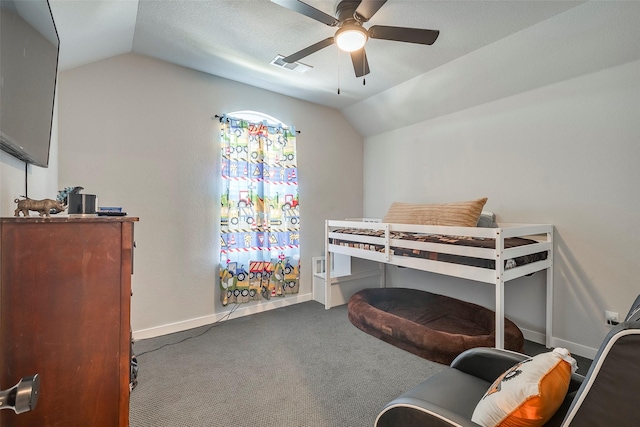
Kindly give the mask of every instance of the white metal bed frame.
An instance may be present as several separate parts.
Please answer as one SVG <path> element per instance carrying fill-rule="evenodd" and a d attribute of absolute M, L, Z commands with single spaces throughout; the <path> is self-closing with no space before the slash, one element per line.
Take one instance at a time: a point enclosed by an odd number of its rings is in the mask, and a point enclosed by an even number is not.
<path fill-rule="evenodd" d="M 553 319 L 553 224 L 501 224 L 496 228 L 433 226 L 383 223 L 374 221 L 328 220 L 325 223 L 325 257 L 326 265 L 331 265 L 331 254 L 342 254 L 388 264 L 478 281 L 495 285 L 495 300 L 496 348 L 504 349 L 504 283 L 509 281 L 539 271 L 546 270 L 546 318 L 545 343 L 547 347 L 551 347 Z M 392 231 L 400 232 L 483 238 L 491 238 L 496 240 L 495 249 L 463 246 L 441 243 L 421 242 L 389 238 Z M 490 269 L 408 256 L 395 256 L 390 247 L 424 250 L 432 252 L 495 260 L 495 269 Z M 547 251 L 547 259 L 504 270 L 504 260 L 537 253 Z M 333 230 L 344 228 L 368 230 L 384 230 L 384 237 L 375 237 L 362 235 L 338 233 Z M 380 245 L 384 247 L 384 252 L 339 245 L 330 243 L 332 238 L 347 242 Z M 522 237 L 534 239 L 537 243 L 510 248 L 504 248 L 504 239 L 511 237 Z M 329 268 L 325 275 L 325 309 L 331 308 L 332 285 L 336 287 Z"/>

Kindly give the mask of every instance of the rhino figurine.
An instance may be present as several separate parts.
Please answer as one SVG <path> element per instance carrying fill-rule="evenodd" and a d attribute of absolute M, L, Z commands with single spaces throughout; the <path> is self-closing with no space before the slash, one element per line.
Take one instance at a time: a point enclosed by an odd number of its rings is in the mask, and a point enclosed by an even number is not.
<path fill-rule="evenodd" d="M 66 207 L 56 200 L 49 199 L 39 200 L 34 200 L 27 198 L 22 200 L 16 199 L 13 201 L 18 205 L 13 215 L 17 217 L 20 216 L 20 212 L 22 212 L 23 216 L 28 217 L 30 210 L 39 212 L 39 217 L 45 216 L 50 217 L 50 211 L 55 209 L 56 213 L 64 211 Z"/>

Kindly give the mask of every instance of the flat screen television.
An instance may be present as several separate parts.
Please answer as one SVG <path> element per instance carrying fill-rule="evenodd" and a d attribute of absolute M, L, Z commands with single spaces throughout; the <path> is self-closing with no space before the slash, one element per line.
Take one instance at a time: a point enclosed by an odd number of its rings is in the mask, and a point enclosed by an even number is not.
<path fill-rule="evenodd" d="M 14 156 L 28 163 L 48 168 L 56 81 L 58 64 L 59 40 L 48 0 L 0 0 L 0 148 Z"/>

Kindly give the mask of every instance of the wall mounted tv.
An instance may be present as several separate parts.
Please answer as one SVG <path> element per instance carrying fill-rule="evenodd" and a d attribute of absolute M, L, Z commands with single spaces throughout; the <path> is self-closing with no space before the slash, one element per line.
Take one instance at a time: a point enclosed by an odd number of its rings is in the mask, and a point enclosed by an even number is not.
<path fill-rule="evenodd" d="M 43 167 L 48 167 L 54 101 L 58 62 L 59 40 L 48 0 L 0 0 L 0 148 L 14 156 L 28 163 Z"/>

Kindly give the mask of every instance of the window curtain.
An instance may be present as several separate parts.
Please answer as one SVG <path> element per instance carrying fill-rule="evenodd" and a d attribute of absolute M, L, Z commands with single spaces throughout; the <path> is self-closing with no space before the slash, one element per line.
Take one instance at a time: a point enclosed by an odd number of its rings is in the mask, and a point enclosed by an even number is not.
<path fill-rule="evenodd" d="M 296 144 L 295 129 L 248 121 L 238 118 L 222 116 L 220 138 L 221 143 L 222 179 L 220 227 L 221 231 L 220 275 L 221 300 L 223 305 L 280 297 L 298 292 L 300 267 L 299 240 L 300 218 L 296 158 Z"/>

